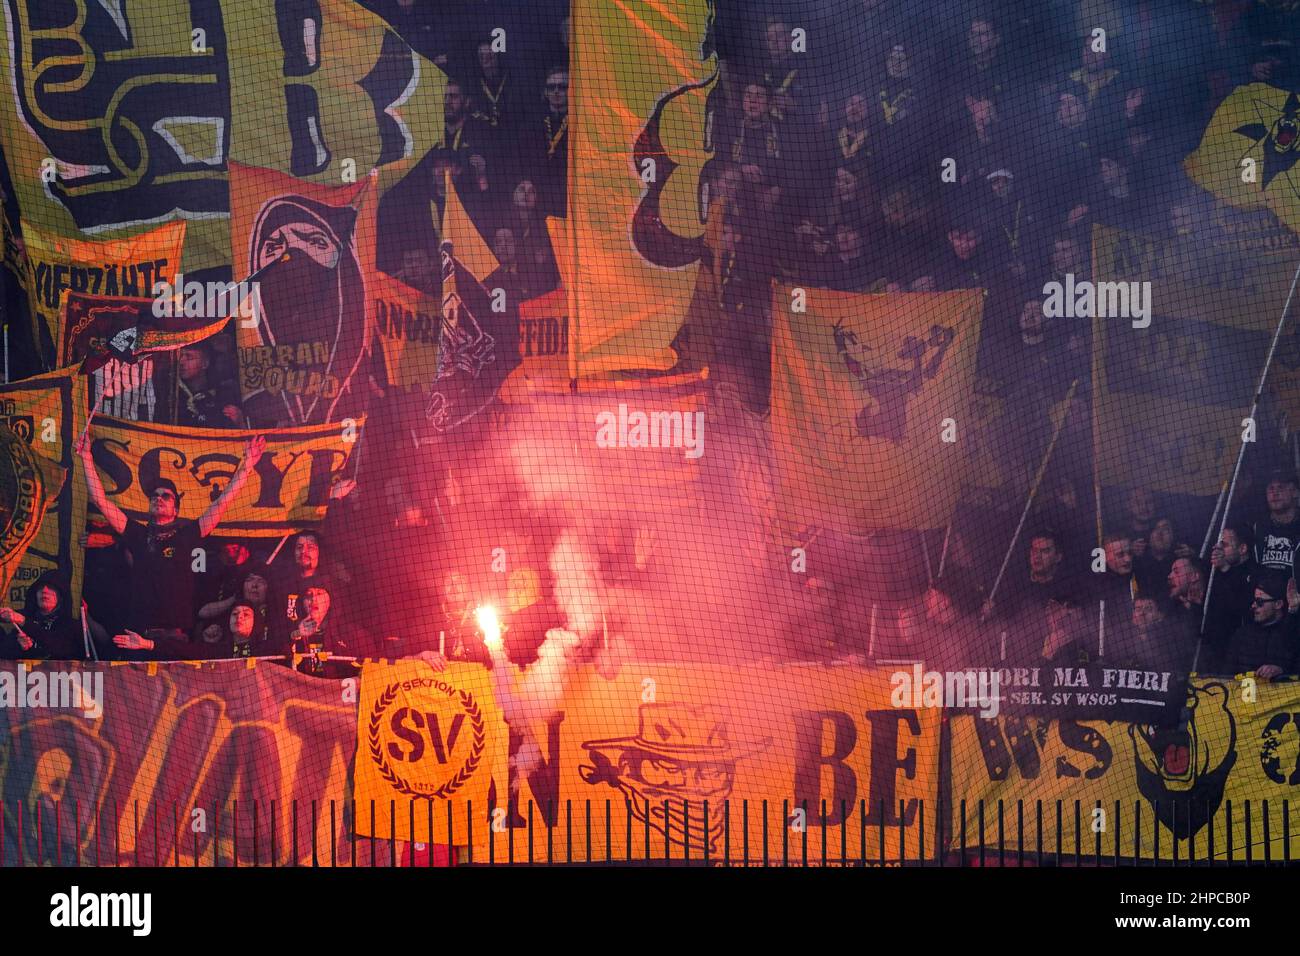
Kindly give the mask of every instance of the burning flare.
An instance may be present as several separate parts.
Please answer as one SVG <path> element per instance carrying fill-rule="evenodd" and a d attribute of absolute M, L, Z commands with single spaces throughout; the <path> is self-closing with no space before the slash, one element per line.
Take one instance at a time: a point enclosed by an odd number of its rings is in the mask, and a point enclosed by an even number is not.
<path fill-rule="evenodd" d="M 488 650 L 494 652 L 501 650 L 503 646 L 501 623 L 496 609 L 488 604 L 476 609 L 475 614 L 476 623 L 484 636 L 484 643 Z"/>

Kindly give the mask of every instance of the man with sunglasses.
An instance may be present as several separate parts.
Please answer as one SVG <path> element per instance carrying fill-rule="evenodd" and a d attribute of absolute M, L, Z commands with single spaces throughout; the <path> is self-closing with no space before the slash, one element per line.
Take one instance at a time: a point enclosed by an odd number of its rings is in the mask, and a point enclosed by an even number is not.
<path fill-rule="evenodd" d="M 1250 619 L 1233 634 L 1226 651 L 1223 672 L 1232 675 L 1254 673 L 1258 680 L 1270 680 L 1280 675 L 1297 673 L 1299 630 L 1297 626 L 1297 615 L 1289 612 L 1286 577 L 1282 574 L 1261 574 L 1256 581 Z"/>
<path fill-rule="evenodd" d="M 125 633 L 114 636 L 113 643 L 126 652 L 146 652 L 125 657 L 186 658 L 187 637 L 195 618 L 194 596 L 197 573 L 192 569 L 196 551 L 202 549 L 201 540 L 214 531 L 252 473 L 265 448 L 265 437 L 257 436 L 247 443 L 244 458 L 221 494 L 195 522 L 180 518 L 181 494 L 170 479 L 158 478 L 146 490 L 149 497 L 148 523 L 131 520 L 118 506 L 108 499 L 92 458 L 89 434 L 79 445 L 90 500 L 121 539 L 131 566 L 130 605 Z"/>

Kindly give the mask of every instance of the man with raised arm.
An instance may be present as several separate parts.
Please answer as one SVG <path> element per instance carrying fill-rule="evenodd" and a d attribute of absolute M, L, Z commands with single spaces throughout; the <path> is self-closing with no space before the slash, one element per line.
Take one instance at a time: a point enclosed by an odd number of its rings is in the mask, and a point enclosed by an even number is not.
<path fill-rule="evenodd" d="M 133 522 L 120 508 L 108 499 L 92 459 L 90 438 L 88 432 L 77 448 L 83 463 L 90 501 L 97 507 L 124 544 L 131 567 L 130 606 L 125 633 L 114 636 L 114 645 L 125 650 L 155 652 L 147 656 L 181 656 L 194 620 L 195 573 L 192 565 L 202 539 L 214 531 L 254 469 L 266 446 L 262 435 L 248 441 L 244 458 L 222 493 L 195 522 L 180 518 L 180 495 L 174 483 L 163 477 L 146 490 L 149 496 L 149 523 Z"/>

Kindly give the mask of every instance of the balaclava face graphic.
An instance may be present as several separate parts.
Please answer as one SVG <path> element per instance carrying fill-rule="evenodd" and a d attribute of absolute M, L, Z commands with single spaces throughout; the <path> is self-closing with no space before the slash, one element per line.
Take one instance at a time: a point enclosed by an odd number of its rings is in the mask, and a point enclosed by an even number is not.
<path fill-rule="evenodd" d="M 254 225 L 250 254 L 250 272 L 266 267 L 288 253 L 288 261 L 277 263 L 259 279 L 261 310 L 259 333 L 267 346 L 293 346 L 297 356 L 299 343 L 307 343 L 313 362 L 294 366 L 279 397 L 291 420 L 298 424 L 331 420 L 336 403 L 361 360 L 366 340 L 364 286 L 352 239 L 357 212 L 350 206 L 334 207 L 295 195 L 271 199 L 261 210 Z M 306 383 L 313 372 L 321 376 L 321 387 L 306 395 L 299 383 Z"/>

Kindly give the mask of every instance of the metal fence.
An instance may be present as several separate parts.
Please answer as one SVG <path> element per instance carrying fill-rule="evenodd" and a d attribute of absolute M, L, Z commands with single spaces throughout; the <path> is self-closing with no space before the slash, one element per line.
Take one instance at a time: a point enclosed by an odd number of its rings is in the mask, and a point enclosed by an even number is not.
<path fill-rule="evenodd" d="M 806 866 L 1203 866 L 1291 864 L 1290 801 L 1213 805 L 1190 802 L 1114 804 L 1025 801 L 950 805 L 900 802 L 896 825 L 886 823 L 885 805 L 839 803 L 839 816 L 828 815 L 825 801 L 811 814 L 806 801 L 794 807 L 789 800 L 662 805 L 663 820 L 671 820 L 669 809 L 682 812 L 667 829 L 650 821 L 660 807 L 635 807 L 630 801 L 565 801 L 563 806 L 526 804 L 515 819 L 503 813 L 476 814 L 472 802 L 464 803 L 463 827 L 456 831 L 458 809 L 452 802 L 390 801 L 386 806 L 334 801 L 251 802 L 212 812 L 174 804 L 169 814 L 151 806 L 141 826 L 141 807 L 100 806 L 87 815 L 79 803 L 9 804 L 0 813 L 0 866 L 317 867 L 473 865 Z M 395 839 L 357 835 L 359 818 L 372 834 L 381 820 Z M 193 826 L 201 812 L 203 828 Z"/>

